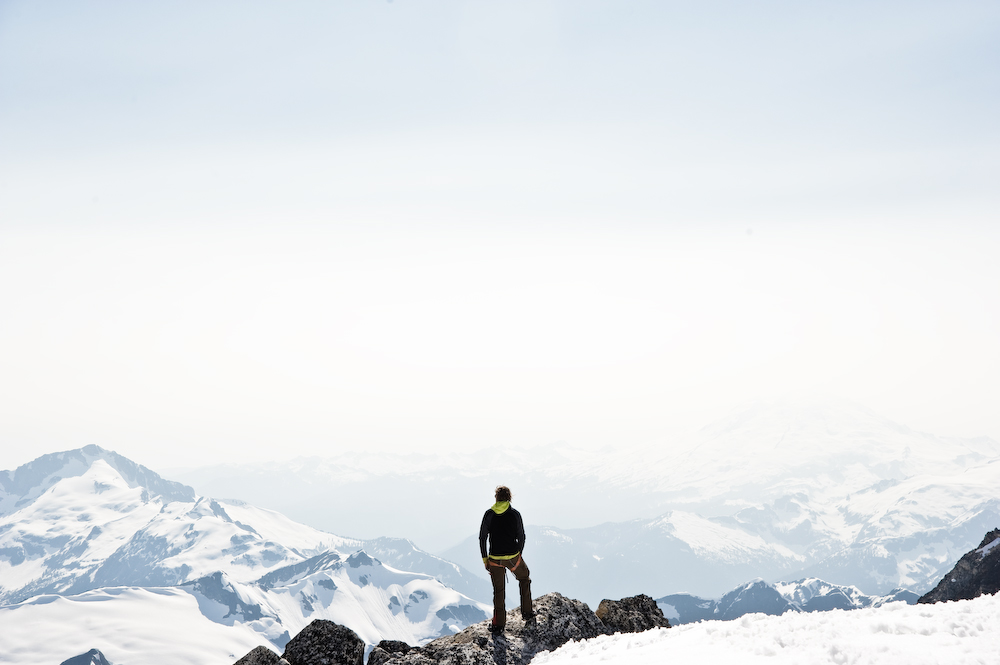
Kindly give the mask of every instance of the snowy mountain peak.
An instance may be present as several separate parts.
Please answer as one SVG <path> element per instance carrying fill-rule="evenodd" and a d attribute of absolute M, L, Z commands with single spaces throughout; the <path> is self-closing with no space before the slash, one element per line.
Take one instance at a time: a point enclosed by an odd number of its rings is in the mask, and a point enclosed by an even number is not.
<path fill-rule="evenodd" d="M 335 547 L 355 547 L 359 543 L 298 524 L 273 511 L 197 496 L 190 487 L 172 482 L 114 452 L 90 445 L 82 449 L 47 455 L 2 476 L 4 488 L 0 504 L 0 602 L 15 602 L 40 593 L 76 593 L 104 586 L 131 585 L 175 585 L 221 570 L 240 581 L 253 580 L 270 570 L 301 561 Z"/>
<path fill-rule="evenodd" d="M 101 651 L 97 649 L 92 649 L 86 653 L 74 657 L 64 661 L 59 665 L 111 665 L 107 659 Z"/>
<path fill-rule="evenodd" d="M 11 471 L 0 471 L 0 515 L 6 515 L 32 502 L 61 480 L 85 475 L 98 461 L 116 472 L 128 488 L 140 488 L 145 491 L 145 501 L 152 497 L 160 497 L 166 501 L 194 501 L 195 493 L 191 487 L 164 479 L 153 471 L 118 454 L 95 445 L 88 445 L 83 448 L 44 455 Z"/>

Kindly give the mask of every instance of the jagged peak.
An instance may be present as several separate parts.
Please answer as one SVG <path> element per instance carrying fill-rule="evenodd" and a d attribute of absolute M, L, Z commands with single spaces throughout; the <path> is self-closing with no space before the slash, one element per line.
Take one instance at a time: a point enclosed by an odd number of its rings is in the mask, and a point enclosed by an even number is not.
<path fill-rule="evenodd" d="M 352 568 L 357 568 L 363 566 L 380 566 L 382 565 L 380 561 L 370 556 L 362 549 L 348 556 L 346 563 Z"/>
<path fill-rule="evenodd" d="M 984 549 L 990 546 L 1000 538 L 1000 529 L 994 529 L 985 535 L 977 550 L 985 554 Z"/>

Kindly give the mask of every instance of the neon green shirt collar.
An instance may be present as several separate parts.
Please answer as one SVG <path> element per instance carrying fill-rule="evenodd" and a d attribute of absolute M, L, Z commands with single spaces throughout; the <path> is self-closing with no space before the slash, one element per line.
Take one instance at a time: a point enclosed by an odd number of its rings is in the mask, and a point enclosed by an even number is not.
<path fill-rule="evenodd" d="M 494 504 L 491 509 L 497 514 L 502 514 L 507 511 L 510 506 L 510 501 L 501 501 Z"/>

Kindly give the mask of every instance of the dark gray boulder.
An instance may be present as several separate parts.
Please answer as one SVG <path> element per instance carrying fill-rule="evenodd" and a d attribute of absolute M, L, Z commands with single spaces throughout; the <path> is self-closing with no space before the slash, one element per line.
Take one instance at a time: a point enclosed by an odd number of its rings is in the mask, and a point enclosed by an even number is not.
<path fill-rule="evenodd" d="M 64 661 L 59 665 L 112 665 L 100 650 L 96 649 L 92 649 L 86 653 L 75 656 Z"/>
<path fill-rule="evenodd" d="M 669 622 L 664 616 L 656 601 L 649 596 L 642 594 L 616 601 L 607 599 L 602 600 L 596 612 L 596 616 L 607 626 L 614 631 L 624 633 L 640 632 L 658 627 L 670 628 Z"/>
<path fill-rule="evenodd" d="M 233 665 L 288 665 L 288 661 L 282 658 L 276 653 L 264 646 L 258 646 Z"/>
<path fill-rule="evenodd" d="M 394 640 L 382 640 L 372 651 L 368 658 L 367 665 L 380 665 L 392 659 L 397 655 L 405 654 L 410 651 L 412 647 L 405 642 Z"/>
<path fill-rule="evenodd" d="M 312 622 L 287 643 L 283 657 L 291 665 L 363 665 L 365 645 L 353 630 L 331 621 L 319 619 Z"/>
<path fill-rule="evenodd" d="M 934 603 L 952 600 L 970 599 L 986 594 L 996 594 L 1000 587 L 1000 529 L 995 529 L 987 533 L 979 547 L 963 556 L 954 567 L 938 584 L 934 589 L 918 599 L 918 603 Z"/>
<path fill-rule="evenodd" d="M 500 635 L 490 634 L 488 622 L 477 623 L 458 633 L 436 639 L 422 647 L 414 647 L 403 653 L 393 654 L 378 665 L 524 665 L 540 652 L 553 650 L 572 640 L 586 639 L 615 632 L 597 618 L 587 605 L 580 601 L 567 598 L 558 593 L 551 593 L 534 600 L 535 620 L 526 624 L 518 608 L 507 613 L 506 632 Z"/>

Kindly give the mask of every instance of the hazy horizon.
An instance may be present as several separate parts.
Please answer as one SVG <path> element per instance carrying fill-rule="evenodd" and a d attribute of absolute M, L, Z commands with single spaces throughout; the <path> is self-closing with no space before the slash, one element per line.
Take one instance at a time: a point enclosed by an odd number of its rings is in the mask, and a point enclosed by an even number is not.
<path fill-rule="evenodd" d="M 0 468 L 12 469 L 45 453 L 97 444 L 154 469 L 233 460 L 262 461 L 361 450 L 453 451 L 510 445 L 646 446 L 674 441 L 748 401 L 811 394 L 854 400 L 903 425 L 944 436 L 1000 438 L 1000 251 L 1000 89 L 997 68 L 1000 9 L 995 3 L 698 4 L 566 2 L 397 2 L 327 3 L 0 3 Z"/>

